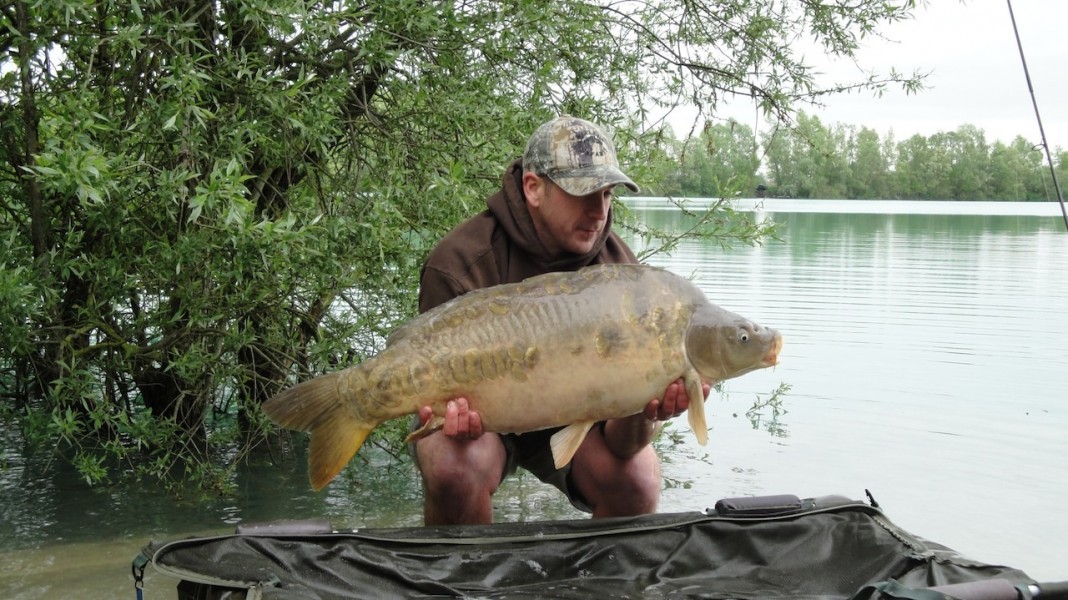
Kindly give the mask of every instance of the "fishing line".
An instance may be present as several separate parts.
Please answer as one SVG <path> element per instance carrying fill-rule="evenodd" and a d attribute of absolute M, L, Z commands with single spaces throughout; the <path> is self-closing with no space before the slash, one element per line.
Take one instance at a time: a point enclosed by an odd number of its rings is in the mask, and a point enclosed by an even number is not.
<path fill-rule="evenodd" d="M 1041 144 L 1045 152 L 1050 171 L 1066 228 L 1068 230 L 1068 213 L 1057 177 L 1050 151 L 1046 138 L 1037 102 L 1026 62 L 1018 29 L 1013 10 L 1011 0 L 1007 0 L 1008 8 L 1028 88 L 1034 109 L 1041 137 Z"/>

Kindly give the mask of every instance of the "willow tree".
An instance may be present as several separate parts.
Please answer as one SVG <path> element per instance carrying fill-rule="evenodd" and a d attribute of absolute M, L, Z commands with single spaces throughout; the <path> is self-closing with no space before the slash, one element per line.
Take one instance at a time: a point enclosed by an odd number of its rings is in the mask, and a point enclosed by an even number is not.
<path fill-rule="evenodd" d="M 362 358 L 380 346 L 383 331 L 412 312 L 418 267 L 426 250 L 449 226 L 475 211 L 537 123 L 564 111 L 613 126 L 623 157 L 640 180 L 664 113 L 685 104 L 712 116 L 724 98 L 749 97 L 768 114 L 788 122 L 797 105 L 830 93 L 895 84 L 915 88 L 918 80 L 893 74 L 820 87 L 801 56 L 815 45 L 833 54 L 851 57 L 864 37 L 910 15 L 913 1 L 859 0 L 854 2 L 705 0 L 591 1 L 491 1 L 107 0 L 17 0 L 0 8 L 0 379 L 5 427 L 20 423 L 25 439 L 61 447 L 90 482 L 108 476 L 115 464 L 133 475 L 168 474 L 178 461 L 218 471 L 266 431 L 257 405 L 290 380 Z"/>

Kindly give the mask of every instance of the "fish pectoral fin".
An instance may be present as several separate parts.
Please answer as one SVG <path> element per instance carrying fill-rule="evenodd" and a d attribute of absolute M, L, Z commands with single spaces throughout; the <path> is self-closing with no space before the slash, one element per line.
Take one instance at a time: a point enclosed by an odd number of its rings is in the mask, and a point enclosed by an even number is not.
<path fill-rule="evenodd" d="M 409 433 L 405 439 L 405 443 L 410 443 L 422 439 L 443 428 L 445 420 L 443 416 L 433 415 L 427 422 L 417 429 Z"/>
<path fill-rule="evenodd" d="M 365 425 L 359 424 L 350 419 L 339 418 L 324 423 L 312 430 L 309 451 L 309 479 L 314 490 L 318 491 L 334 479 L 351 459 L 362 445 L 367 437 L 377 424 Z"/>
<path fill-rule="evenodd" d="M 586 437 L 588 431 L 592 428 L 596 421 L 574 423 L 565 427 L 551 436 L 550 443 L 556 469 L 562 468 L 570 462 Z"/>
<path fill-rule="evenodd" d="M 705 410 L 705 399 L 701 379 L 694 369 L 684 374 L 684 381 L 689 402 L 688 415 L 688 422 L 700 445 L 706 445 L 708 440 L 708 428 Z"/>

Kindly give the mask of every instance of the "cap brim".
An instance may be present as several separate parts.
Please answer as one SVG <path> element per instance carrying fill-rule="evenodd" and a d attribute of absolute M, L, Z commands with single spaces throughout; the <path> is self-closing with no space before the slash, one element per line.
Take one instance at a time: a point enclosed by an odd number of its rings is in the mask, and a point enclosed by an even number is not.
<path fill-rule="evenodd" d="M 623 185 L 635 193 L 641 192 L 639 186 L 617 168 L 610 165 L 599 165 L 575 170 L 564 173 L 549 174 L 553 182 L 569 194 L 576 196 L 584 196 L 605 188 L 617 185 Z"/>

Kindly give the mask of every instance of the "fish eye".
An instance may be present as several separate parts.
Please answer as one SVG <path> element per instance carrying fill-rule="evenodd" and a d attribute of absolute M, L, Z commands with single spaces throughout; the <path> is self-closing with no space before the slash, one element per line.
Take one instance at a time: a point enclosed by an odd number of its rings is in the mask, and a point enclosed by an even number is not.
<path fill-rule="evenodd" d="M 739 332 L 739 341 L 743 343 L 747 343 L 749 340 L 749 335 L 747 331 L 743 330 Z"/>

